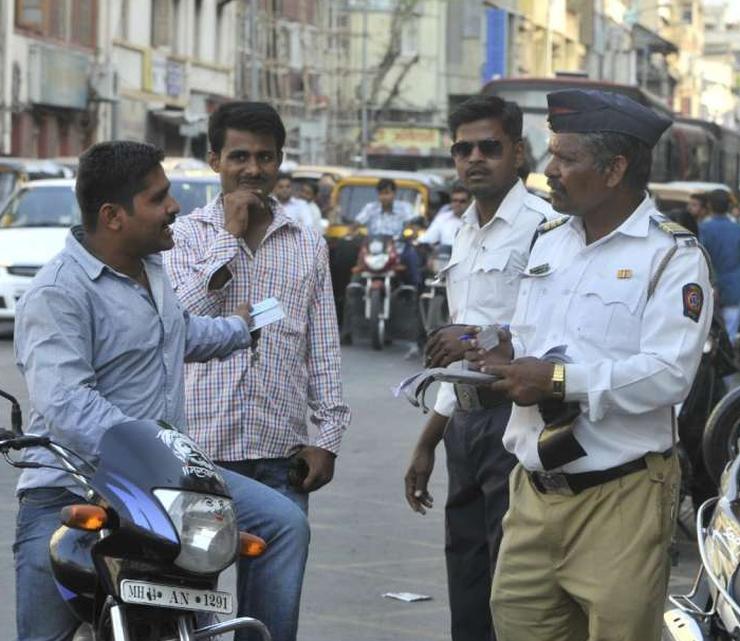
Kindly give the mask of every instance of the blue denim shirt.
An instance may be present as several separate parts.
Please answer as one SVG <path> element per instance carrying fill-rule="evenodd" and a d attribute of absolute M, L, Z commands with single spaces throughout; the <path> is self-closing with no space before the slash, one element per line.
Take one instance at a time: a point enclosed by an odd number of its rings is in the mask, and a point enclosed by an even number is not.
<path fill-rule="evenodd" d="M 134 280 L 117 272 L 89 253 L 80 242 L 82 228 L 74 228 L 67 239 L 65 249 L 40 270 L 16 308 L 15 335 L 15 359 L 29 389 L 31 409 L 26 433 L 50 437 L 95 462 L 101 436 L 110 426 L 136 419 L 161 419 L 186 430 L 184 404 L 184 363 L 228 357 L 231 352 L 249 346 L 251 336 L 242 317 L 215 318 L 190 315 L 177 300 L 159 255 L 151 255 L 143 261 L 152 294 Z M 77 490 L 75 482 L 64 472 L 45 469 L 24 470 L 17 488 L 62 486 Z M 25 460 L 44 463 L 56 463 L 55 457 L 40 447 L 24 451 Z"/>
<path fill-rule="evenodd" d="M 707 219 L 699 225 L 699 239 L 710 255 L 720 291 L 720 307 L 740 305 L 740 225 L 724 215 L 718 215 Z"/>

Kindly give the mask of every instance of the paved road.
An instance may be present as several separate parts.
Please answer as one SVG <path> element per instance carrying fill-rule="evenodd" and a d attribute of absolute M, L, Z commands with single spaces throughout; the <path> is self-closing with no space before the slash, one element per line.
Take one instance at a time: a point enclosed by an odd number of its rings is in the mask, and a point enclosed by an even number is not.
<path fill-rule="evenodd" d="M 423 419 L 415 409 L 391 396 L 390 387 L 417 367 L 403 360 L 400 346 L 379 354 L 362 345 L 344 350 L 345 394 L 354 411 L 354 422 L 346 437 L 334 481 L 312 497 L 310 511 L 313 536 L 301 616 L 300 641 L 446 641 L 449 637 L 443 549 L 443 505 L 445 490 L 444 460 L 442 451 L 430 488 L 439 505 L 424 518 L 411 512 L 403 499 L 402 478 L 410 451 Z M 0 463 L 0 529 L 0 629 L 13 629 L 13 580 L 11 547 L 13 538 L 15 503 L 12 497 L 15 471 Z M 11 341 L 0 337 L 0 387 L 26 399 L 24 385 L 13 364 Z M 684 543 L 681 563 L 673 575 L 672 586 L 687 586 L 696 563 L 690 544 Z M 382 593 L 408 591 L 431 595 L 431 601 L 407 603 L 382 598 Z M 0 425 L 6 423 L 7 409 L 0 404 Z"/>

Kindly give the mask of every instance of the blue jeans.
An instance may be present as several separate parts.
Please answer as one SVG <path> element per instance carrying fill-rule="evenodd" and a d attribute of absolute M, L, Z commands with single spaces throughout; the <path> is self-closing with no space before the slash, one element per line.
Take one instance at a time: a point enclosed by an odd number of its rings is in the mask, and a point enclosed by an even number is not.
<path fill-rule="evenodd" d="M 310 534 L 306 515 L 292 502 L 270 488 L 249 478 L 221 469 L 233 498 L 240 528 L 261 536 L 268 544 L 266 552 L 259 558 L 241 560 L 237 569 L 238 615 L 254 617 L 263 621 L 270 631 L 274 641 L 296 641 L 300 598 Z M 52 534 L 59 526 L 59 510 L 66 505 L 83 502 L 82 498 L 62 488 L 38 488 L 24 492 L 20 500 L 14 549 L 16 570 L 16 616 L 19 641 L 71 641 L 79 622 L 63 601 L 52 578 L 49 560 L 49 542 Z M 251 641 L 258 638 L 241 632 L 235 636 L 235 641 Z"/>
<path fill-rule="evenodd" d="M 297 504 L 305 514 L 308 514 L 308 494 L 295 489 L 288 481 L 288 475 L 291 458 L 276 458 L 274 459 L 252 459 L 241 461 L 216 461 L 219 466 L 260 482 L 279 492 Z"/>

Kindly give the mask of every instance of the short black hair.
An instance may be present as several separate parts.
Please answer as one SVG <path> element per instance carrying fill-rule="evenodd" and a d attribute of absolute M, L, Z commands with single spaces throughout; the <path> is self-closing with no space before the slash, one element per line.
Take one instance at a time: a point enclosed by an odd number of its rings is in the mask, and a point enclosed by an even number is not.
<path fill-rule="evenodd" d="M 273 135 L 279 153 L 285 144 L 286 132 L 284 125 L 277 111 L 269 104 L 262 102 L 235 101 L 220 105 L 210 116 L 208 128 L 208 137 L 211 150 L 216 153 L 220 153 L 225 142 L 226 132 L 228 128 L 256 133 Z"/>
<path fill-rule="evenodd" d="M 466 100 L 451 113 L 448 120 L 449 129 L 453 140 L 457 139 L 457 131 L 461 125 L 484 119 L 491 118 L 499 120 L 504 131 L 513 141 L 517 142 L 522 139 L 522 125 L 523 119 L 522 112 L 517 103 L 505 100 L 495 95 L 474 96 Z"/>
<path fill-rule="evenodd" d="M 463 185 L 459 183 L 457 183 L 451 188 L 450 192 L 451 194 L 460 193 L 465 193 L 468 197 L 470 196 L 470 192 L 468 188 L 467 188 Z"/>
<path fill-rule="evenodd" d="M 318 183 L 317 183 L 310 181 L 304 181 L 301 183 L 302 187 L 307 187 L 311 190 L 315 197 L 319 192 L 319 188 Z"/>
<path fill-rule="evenodd" d="M 712 213 L 719 214 L 725 214 L 729 211 L 730 205 L 730 198 L 728 192 L 725 190 L 719 189 L 715 189 L 708 194 L 708 200 Z"/>
<path fill-rule="evenodd" d="M 707 194 L 703 192 L 698 192 L 690 194 L 690 199 L 694 199 L 700 202 L 701 206 L 706 208 L 709 204 L 709 200 Z"/>
<path fill-rule="evenodd" d="M 623 182 L 629 189 L 637 191 L 644 191 L 647 187 L 650 177 L 652 162 L 652 149 L 644 142 L 630 135 L 613 132 L 601 132 L 580 134 L 595 161 L 598 170 L 603 173 L 616 156 L 624 156 L 629 164 L 623 178 Z"/>
<path fill-rule="evenodd" d="M 394 180 L 387 178 L 381 178 L 376 185 L 377 192 L 380 192 L 389 189 L 394 192 L 398 191 L 397 190 L 397 186 Z"/>
<path fill-rule="evenodd" d="M 95 144 L 80 155 L 75 189 L 77 200 L 81 211 L 83 225 L 87 231 L 94 232 L 97 226 L 99 211 L 103 204 L 108 203 L 120 204 L 130 213 L 135 195 L 147 188 L 146 177 L 154 169 L 159 166 L 164 157 L 163 150 L 151 144 L 128 141 L 109 141 Z"/>
<path fill-rule="evenodd" d="M 278 172 L 277 176 L 276 177 L 276 183 L 282 180 L 288 180 L 292 182 L 292 178 L 291 174 L 284 172 Z"/>

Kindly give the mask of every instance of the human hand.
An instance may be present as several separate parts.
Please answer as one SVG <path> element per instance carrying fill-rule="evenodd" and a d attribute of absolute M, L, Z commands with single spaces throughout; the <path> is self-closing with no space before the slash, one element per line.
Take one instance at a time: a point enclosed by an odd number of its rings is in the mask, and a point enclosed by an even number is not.
<path fill-rule="evenodd" d="M 234 308 L 234 315 L 237 315 L 244 319 L 249 329 L 250 327 L 250 333 L 252 340 L 252 345 L 255 345 L 259 339 L 261 334 L 261 330 L 251 330 L 252 320 L 252 306 L 247 303 L 243 303 Z"/>
<path fill-rule="evenodd" d="M 495 347 L 489 350 L 479 348 L 478 340 L 475 338 L 467 342 L 468 348 L 464 354 L 464 358 L 468 363 L 469 369 L 486 373 L 485 368 L 493 365 L 510 363 L 513 356 L 513 346 L 511 340 L 511 335 L 508 329 L 500 327 L 497 330 L 499 340 L 499 344 Z"/>
<path fill-rule="evenodd" d="M 482 328 L 475 326 L 451 325 L 435 331 L 429 339 L 425 348 L 425 364 L 426 368 L 445 367 L 452 363 L 463 359 L 465 352 L 469 347 L 469 342 L 459 339 L 464 336 L 473 336 L 478 334 Z"/>
<path fill-rule="evenodd" d="M 501 378 L 490 386 L 493 391 L 502 392 L 516 404 L 522 406 L 529 406 L 537 404 L 552 397 L 553 393 L 553 385 L 552 380 L 554 369 L 554 363 L 531 357 L 525 357 L 514 361 L 509 364 L 500 364 L 488 365 L 480 371 L 486 373 L 493 374 Z"/>
<path fill-rule="evenodd" d="M 434 467 L 435 459 L 435 448 L 419 442 L 413 453 L 410 464 L 404 477 L 405 485 L 405 497 L 412 510 L 423 515 L 426 514 L 426 510 L 433 507 L 433 498 L 428 491 L 428 482 Z"/>
<path fill-rule="evenodd" d="M 295 456 L 304 460 L 308 467 L 308 471 L 300 489 L 306 493 L 315 491 L 327 484 L 332 480 L 334 472 L 336 455 L 322 448 L 314 446 L 304 446 Z"/>
<path fill-rule="evenodd" d="M 227 231 L 237 238 L 244 238 L 247 232 L 250 212 L 253 213 L 264 210 L 265 207 L 262 192 L 258 190 L 253 190 L 239 189 L 223 196 L 224 206 L 224 226 Z"/>

